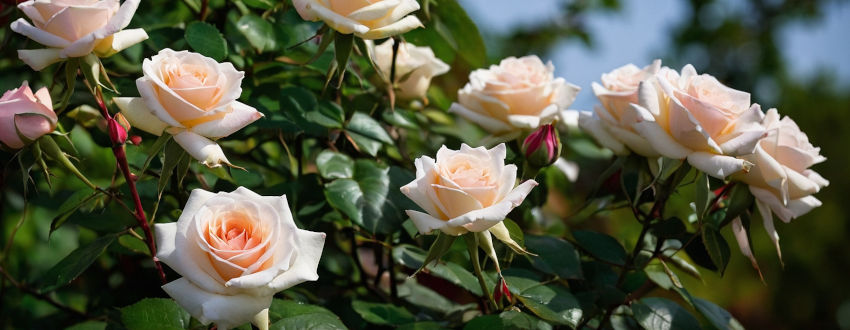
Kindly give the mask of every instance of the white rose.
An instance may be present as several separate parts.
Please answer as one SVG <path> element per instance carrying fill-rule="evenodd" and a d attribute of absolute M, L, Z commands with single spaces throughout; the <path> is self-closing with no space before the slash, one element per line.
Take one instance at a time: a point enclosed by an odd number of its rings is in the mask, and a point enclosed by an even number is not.
<path fill-rule="evenodd" d="M 680 74 L 668 68 L 661 68 L 652 82 L 646 81 L 640 83 L 638 95 L 640 105 L 631 105 L 631 110 L 636 113 L 637 122 L 633 126 L 641 136 L 646 139 L 658 154 L 672 159 L 687 159 L 692 166 L 716 178 L 722 178 L 742 170 L 747 170 L 751 164 L 734 156 L 751 154 L 754 150 L 757 142 L 766 133 L 760 122 L 764 116 L 758 103 L 750 105 L 750 94 L 732 89 L 722 84 L 714 77 L 706 74 L 698 75 L 692 65 L 686 65 Z"/>
<path fill-rule="evenodd" d="M 353 34 L 364 39 L 379 39 L 401 34 L 423 25 L 415 15 L 407 15 L 419 9 L 419 3 L 415 0 L 293 0 L 293 4 L 300 16 L 304 19 L 310 21 L 322 20 L 329 26 L 341 34 Z"/>
<path fill-rule="evenodd" d="M 198 189 L 193 190 L 179 219 L 176 223 L 156 224 L 155 228 L 159 250 L 156 257 L 184 277 L 164 285 L 163 289 L 193 316 L 205 324 L 214 323 L 221 329 L 232 328 L 255 320 L 259 328 L 267 328 L 267 313 L 274 294 L 297 284 L 318 279 L 317 269 L 325 241 L 325 234 L 303 230 L 296 227 L 285 196 L 260 196 L 242 186 L 230 193 L 213 193 Z"/>
<path fill-rule="evenodd" d="M 554 78 L 554 66 L 550 63 L 545 64 L 536 56 L 532 55 L 519 58 L 510 57 L 501 61 L 499 65 L 494 65 L 487 69 L 477 69 L 470 74 L 469 81 L 458 93 L 458 102 L 451 105 L 450 111 L 478 124 L 492 134 L 511 134 L 518 135 L 520 130 L 534 130 L 542 124 L 548 124 L 573 102 L 580 88 L 567 82 L 562 78 Z"/>
<path fill-rule="evenodd" d="M 148 36 L 143 29 L 123 30 L 130 22 L 141 0 L 127 0 L 119 6 L 119 0 L 31 0 L 19 4 L 18 8 L 31 20 L 32 24 L 22 17 L 11 24 L 11 29 L 49 48 L 36 50 L 18 50 L 19 57 L 37 72 L 51 64 L 67 58 L 86 56 L 94 51 L 98 56 L 106 57 L 147 39 Z"/>
<path fill-rule="evenodd" d="M 734 175 L 733 179 L 741 181 L 749 185 L 749 189 L 756 199 L 756 204 L 763 219 L 764 225 L 779 252 L 778 235 L 774 227 L 772 213 L 777 215 L 782 221 L 787 223 L 821 205 L 820 201 L 812 195 L 828 185 L 828 181 L 809 168 L 813 165 L 827 160 L 820 154 L 820 148 L 816 148 L 810 143 L 806 134 L 802 132 L 793 120 L 787 117 L 781 119 L 776 109 L 771 109 L 766 113 L 763 123 L 767 129 L 768 135 L 760 140 L 753 154 L 741 157 L 754 165 L 750 173 Z"/>
<path fill-rule="evenodd" d="M 435 160 L 425 155 L 415 160 L 416 180 L 400 188 L 402 192 L 428 213 L 411 210 L 406 211 L 419 231 L 424 234 L 438 229 L 449 235 L 459 235 L 469 232 L 481 232 L 501 223 L 510 211 L 520 205 L 537 182 L 533 180 L 528 180 L 515 187 L 517 174 L 517 166 L 511 164 L 505 166 L 506 148 L 503 143 L 487 151 L 484 147 L 472 148 L 463 144 L 459 150 L 451 150 L 443 146 L 438 152 Z"/>
<path fill-rule="evenodd" d="M 396 69 L 395 76 L 397 84 L 397 97 L 405 99 L 425 99 L 429 87 L 433 77 L 447 73 L 450 69 L 449 65 L 437 58 L 430 47 L 416 46 L 406 42 L 399 45 L 396 57 Z M 371 42 L 366 43 L 372 50 L 372 57 L 384 81 L 389 82 L 392 68 L 394 39 L 389 40 L 376 46 Z"/>
<path fill-rule="evenodd" d="M 631 151 L 647 157 L 657 157 L 658 153 L 653 149 L 649 143 L 634 130 L 633 125 L 636 121 L 635 114 L 630 108 L 630 104 L 638 104 L 638 90 L 641 82 L 652 79 L 661 67 L 661 61 L 656 59 L 653 63 L 641 69 L 632 64 L 625 65 L 601 76 L 601 84 L 593 82 L 592 89 L 602 105 L 595 108 L 593 113 L 585 112 L 580 112 L 579 123 L 580 127 L 591 135 L 602 145 L 620 155 L 627 154 Z"/>
<path fill-rule="evenodd" d="M 207 166 L 216 167 L 222 164 L 230 165 L 220 146 L 210 139 L 216 139 L 228 136 L 260 118 L 262 114 L 252 107 L 237 101 L 242 92 L 241 85 L 244 73 L 235 69 L 231 63 L 217 63 L 214 59 L 186 51 L 176 52 L 170 49 L 164 49 L 150 59 L 145 59 L 143 63 L 144 76 L 135 81 L 141 98 L 120 97 L 112 99 L 134 127 L 158 136 L 164 131 L 174 135 L 175 141 L 194 157 Z"/>

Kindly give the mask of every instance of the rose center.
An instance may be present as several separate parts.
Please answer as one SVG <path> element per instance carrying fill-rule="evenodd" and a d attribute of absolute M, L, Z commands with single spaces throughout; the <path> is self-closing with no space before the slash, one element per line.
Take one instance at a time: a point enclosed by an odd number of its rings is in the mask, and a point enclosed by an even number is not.
<path fill-rule="evenodd" d="M 269 228 L 260 224 L 252 215 L 246 212 L 232 211 L 227 211 L 219 214 L 209 223 L 205 238 L 212 249 L 211 253 L 219 258 L 210 255 L 210 260 L 213 266 L 223 279 L 228 280 L 242 275 L 241 270 L 234 267 L 248 268 L 255 264 L 266 251 L 266 247 L 256 248 L 267 240 L 270 232 Z M 268 261 L 253 272 L 260 271 L 268 267 Z M 218 258 L 225 260 L 224 262 Z"/>

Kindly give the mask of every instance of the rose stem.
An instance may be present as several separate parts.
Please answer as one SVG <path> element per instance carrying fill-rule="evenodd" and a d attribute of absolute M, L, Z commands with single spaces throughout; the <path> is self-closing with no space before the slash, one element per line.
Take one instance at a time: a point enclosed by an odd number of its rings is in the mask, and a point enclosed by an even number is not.
<path fill-rule="evenodd" d="M 483 293 L 486 296 L 492 307 L 498 309 L 498 306 L 495 301 L 490 291 L 487 287 L 486 283 L 484 279 L 478 254 L 478 244 L 474 235 L 474 233 L 468 233 L 464 235 L 466 241 L 468 250 L 470 257 L 476 276 L 477 277 Z"/>
<path fill-rule="evenodd" d="M 135 204 L 135 211 L 134 215 L 138 223 L 144 232 L 147 246 L 150 252 L 155 266 L 159 275 L 162 284 L 166 284 L 167 280 L 162 267 L 156 256 L 156 247 L 151 230 L 146 218 L 136 186 L 130 171 L 123 144 L 114 144 L 112 150 L 118 165 L 122 172 L 129 188 Z M 106 106 L 99 86 L 95 85 L 96 92 L 94 94 L 102 114 L 108 121 L 113 119 Z"/>

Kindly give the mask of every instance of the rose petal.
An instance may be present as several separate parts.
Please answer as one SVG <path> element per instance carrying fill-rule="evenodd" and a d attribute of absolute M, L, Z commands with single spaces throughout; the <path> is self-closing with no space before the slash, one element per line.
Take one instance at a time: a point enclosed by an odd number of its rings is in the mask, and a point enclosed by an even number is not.
<path fill-rule="evenodd" d="M 61 50 L 53 48 L 49 48 L 45 49 L 25 50 L 18 50 L 18 57 L 35 71 L 39 71 L 54 63 L 61 61 L 63 58 L 61 54 Z"/>
<path fill-rule="evenodd" d="M 288 270 L 274 279 L 268 286 L 272 291 L 277 292 L 306 281 L 314 281 L 318 279 L 317 269 L 320 260 L 326 237 L 326 233 L 314 232 L 298 229 L 296 234 L 299 251 L 294 263 Z"/>
<path fill-rule="evenodd" d="M 213 168 L 222 166 L 222 164 L 231 165 L 224 154 L 220 146 L 215 142 L 195 133 L 188 131 L 184 131 L 177 134 L 173 137 L 175 141 L 185 149 L 191 156 L 199 161 L 207 167 Z"/>
<path fill-rule="evenodd" d="M 723 179 L 728 176 L 742 170 L 748 169 L 753 165 L 745 160 L 728 156 L 720 155 L 704 152 L 694 152 L 687 156 L 688 162 L 694 167 L 702 171 L 711 176 L 719 179 Z"/>
<path fill-rule="evenodd" d="M 263 117 L 264 115 L 252 107 L 240 102 L 236 101 L 231 104 L 231 110 L 222 118 L 197 125 L 191 128 L 192 131 L 203 136 L 213 138 L 219 138 L 228 136 L 232 134 L 257 120 Z"/>
<path fill-rule="evenodd" d="M 112 99 L 115 104 L 121 111 L 133 127 L 157 136 L 160 136 L 164 130 L 169 126 L 157 117 L 153 113 L 145 104 L 142 98 L 136 97 L 116 97 Z"/>
<path fill-rule="evenodd" d="M 236 294 L 224 295 L 212 293 L 204 290 L 195 285 L 184 277 L 162 286 L 163 290 L 176 300 L 178 304 L 203 324 L 215 323 L 218 328 L 224 329 L 233 328 L 251 322 L 258 312 L 268 308 L 271 304 L 273 296 L 258 296 L 243 294 Z"/>
<path fill-rule="evenodd" d="M 11 23 L 10 27 L 13 31 L 23 35 L 47 47 L 62 48 L 69 46 L 71 42 L 59 36 L 57 36 L 38 28 L 32 25 L 23 18 L 21 18 Z"/>
<path fill-rule="evenodd" d="M 520 205 L 525 198 L 530 192 L 532 188 L 536 186 L 537 182 L 533 180 L 527 180 L 514 189 L 501 201 L 489 207 L 472 211 L 450 220 L 447 223 L 447 227 L 463 227 L 472 232 L 478 232 L 486 230 L 504 219 L 511 210 Z"/>

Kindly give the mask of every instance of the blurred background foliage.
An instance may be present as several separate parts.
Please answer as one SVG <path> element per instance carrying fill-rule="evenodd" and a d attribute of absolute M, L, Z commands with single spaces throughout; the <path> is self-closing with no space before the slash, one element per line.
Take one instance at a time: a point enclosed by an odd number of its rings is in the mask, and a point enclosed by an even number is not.
<path fill-rule="evenodd" d="M 668 47 L 654 51 L 673 69 L 692 62 L 698 71 L 712 74 L 732 88 L 753 92 L 753 101 L 791 116 L 829 160 L 814 168 L 832 183 L 816 196 L 824 205 L 789 224 L 777 224 L 783 249 L 784 269 L 760 224 L 753 225 L 754 250 L 765 278 L 764 284 L 745 258 L 740 254 L 728 229 L 723 231 L 732 246 L 732 260 L 724 276 L 702 270 L 702 281 L 680 276 L 691 293 L 727 308 L 745 327 L 754 329 L 815 328 L 850 328 L 850 251 L 847 247 L 850 179 L 844 173 L 850 158 L 845 148 L 850 139 L 850 86 L 828 69 L 808 78 L 795 75 L 789 68 L 795 59 L 783 53 L 778 34 L 786 26 L 803 22 L 816 25 L 836 3 L 847 7 L 847 1 L 807 0 L 760 0 L 736 1 L 682 0 L 680 17 L 661 37 L 669 40 Z M 325 82 L 325 73 L 334 53 L 328 52 L 302 71 L 289 64 L 307 61 L 319 46 L 314 42 L 290 48 L 311 37 L 320 24 L 303 22 L 294 11 L 266 11 L 261 8 L 277 6 L 277 1 L 255 0 L 235 1 L 211 0 L 208 20 L 222 31 L 230 51 L 224 57 L 246 72 L 246 99 L 269 117 L 226 139 L 224 146 L 236 164 L 246 166 L 251 172 L 232 171 L 231 175 L 188 165 L 186 185 L 173 179 L 163 198 L 156 221 L 176 221 L 192 186 L 229 191 L 242 184 L 262 194 L 289 194 L 300 207 L 299 220 L 319 218 L 303 227 L 330 232 L 339 229 L 341 215 L 325 205 L 317 169 L 291 162 L 290 150 L 319 150 L 329 143 L 352 155 L 359 149 L 351 139 L 284 138 L 275 136 L 259 141 L 247 138 L 267 125 L 285 125 L 290 118 L 276 117 L 281 108 L 318 101 L 302 98 L 304 89 L 318 94 Z M 24 175 L 1 175 L 0 230 L 5 268 L 25 283 L 39 283 L 43 274 L 82 242 L 93 242 L 101 232 L 112 232 L 134 223 L 131 216 L 103 197 L 68 218 L 71 224 L 50 232 L 51 221 L 63 213 L 63 204 L 86 186 L 58 170 L 49 187 L 41 174 L 33 173 L 38 193 L 20 191 Z M 627 6 L 645 3 L 638 0 L 554 0 L 558 12 L 516 27 L 494 31 L 482 29 L 488 52 L 486 61 L 458 56 L 445 45 L 433 45 L 438 56 L 452 65 L 451 73 L 437 77 L 430 93 L 433 108 L 445 110 L 467 78 L 469 70 L 511 56 L 537 54 L 557 62 L 560 44 L 573 44 L 592 49 L 605 30 L 588 28 L 597 13 L 616 16 Z M 565 235 L 568 231 L 590 229 L 611 234 L 631 249 L 640 227 L 627 210 L 593 213 L 581 210 L 599 175 L 611 162 L 609 155 L 591 146 L 587 138 L 577 137 L 567 141 L 567 157 L 580 163 L 582 173 L 576 183 L 570 183 L 556 170 L 542 173 L 550 195 L 537 193 L 531 197 L 536 205 L 548 200 L 543 214 L 519 216 L 537 221 L 523 224 L 529 234 Z M 119 307 L 133 304 L 142 297 L 163 296 L 141 241 L 121 239 L 108 247 L 110 258 L 99 258 L 69 290 L 58 290 L 52 297 L 74 309 L 121 320 Z M 198 19 L 198 1 L 148 1 L 143 1 L 130 27 L 145 27 L 151 39 L 104 61 L 123 96 L 136 96 L 134 82 L 143 60 L 162 48 L 191 49 L 183 37 L 187 23 Z M 345 275 L 366 282 L 344 249 L 328 246 L 319 273 L 330 282 L 304 284 L 283 293 L 288 298 L 313 301 L 318 297 L 335 297 L 324 305 L 354 328 L 369 327 L 358 309 L 369 309 L 368 305 L 351 306 L 351 298 L 370 294 L 365 285 L 347 293 Z M 0 320 L 6 328 L 54 328 L 88 316 L 57 312 L 57 307 L 4 284 Z M 20 15 L 7 5 L 2 8 L 0 63 L 3 76 L 16 78 L 0 80 L 0 90 L 16 88 L 22 79 L 61 86 L 61 70 L 33 72 L 17 61 L 15 50 L 35 44 L 8 31 L 8 23 Z M 76 128 L 70 131 L 81 170 L 99 186 L 109 186 L 117 179 L 107 136 L 101 130 Z M 409 136 L 408 146 L 422 154 L 431 154 L 443 143 L 453 146 L 479 139 L 483 134 L 468 122 L 448 120 L 443 112 L 431 110 L 413 120 L 428 123 L 437 135 Z M 356 90 L 377 91 L 367 74 L 369 64 L 357 58 L 342 93 L 345 116 L 382 101 Z M 418 280 L 452 299 L 451 307 L 476 301 L 469 293 L 453 293 L 442 278 L 421 275 Z M 398 169 L 413 166 L 406 151 L 389 148 L 382 154 L 392 166 L 390 176 L 406 178 Z M 158 200 L 157 172 L 152 180 L 141 180 L 138 187 L 147 206 Z M 140 169 L 154 140 L 149 136 L 141 148 L 127 147 L 131 164 Z M 79 83 L 71 105 L 91 104 L 90 96 Z M 461 248 L 455 248 L 445 258 L 464 266 L 468 261 Z M 404 36 L 408 41 L 429 41 L 430 35 L 415 31 Z M 404 264 L 405 251 L 421 252 L 405 245 L 393 258 Z M 293 98 L 278 102 L 282 87 L 274 81 L 287 81 L 282 90 Z M 353 233 L 338 230 L 336 240 L 345 242 Z M 432 237 L 416 237 L 418 245 L 426 248 Z M 592 93 L 589 84 L 581 83 L 583 98 Z M 14 246 L 6 247 L 9 235 L 17 230 Z M 606 72 L 627 63 L 605 63 Z M 460 4 L 467 6 L 488 0 L 462 0 Z M 514 262 L 518 269 L 529 265 L 525 258 Z M 401 290 L 419 290 L 422 286 L 411 284 Z M 15 172 L 16 164 L 7 164 L 6 172 Z M 439 309 L 444 301 L 434 300 L 432 308 Z M 161 161 L 157 156 L 152 165 L 158 169 Z M 835 43 L 850 43 L 848 35 Z M 73 128 L 75 119 L 62 123 Z M 17 228 L 24 213 L 27 221 Z M 278 142 L 288 141 L 285 151 Z M 51 196 L 51 188 L 61 192 Z M 329 133 L 320 128 L 317 135 Z M 373 253 L 364 248 L 363 256 Z"/>

